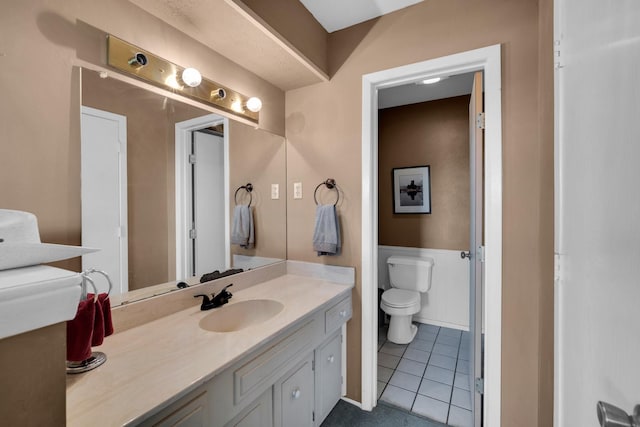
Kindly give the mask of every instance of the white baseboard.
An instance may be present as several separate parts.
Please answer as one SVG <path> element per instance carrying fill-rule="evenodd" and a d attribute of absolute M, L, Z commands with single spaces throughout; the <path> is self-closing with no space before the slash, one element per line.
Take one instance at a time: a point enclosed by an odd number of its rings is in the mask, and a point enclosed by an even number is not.
<path fill-rule="evenodd" d="M 413 321 L 425 324 L 428 324 L 441 327 L 445 327 L 458 330 L 465 331 L 469 330 L 468 326 L 448 322 L 440 321 L 432 319 L 424 318 L 416 315 L 413 317 Z"/>

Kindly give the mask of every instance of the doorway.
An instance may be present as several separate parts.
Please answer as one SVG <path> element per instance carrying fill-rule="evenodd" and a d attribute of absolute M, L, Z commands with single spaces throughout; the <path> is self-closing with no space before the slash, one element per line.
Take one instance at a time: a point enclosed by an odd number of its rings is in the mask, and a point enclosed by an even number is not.
<path fill-rule="evenodd" d="M 484 409 L 482 415 L 484 425 L 500 425 L 501 316 L 502 206 L 501 98 L 500 45 L 483 48 L 383 71 L 363 76 L 362 171 L 363 175 L 362 204 L 362 408 L 369 411 L 375 406 L 377 399 L 377 334 L 378 231 L 378 91 L 423 79 L 454 75 L 483 70 L 485 77 L 485 149 L 484 153 L 485 179 L 483 187 L 485 196 L 484 213 L 485 246 L 471 256 L 484 259 L 482 277 L 485 284 L 484 303 L 486 308 L 484 322 L 486 327 L 485 346 L 485 357 L 481 369 L 484 373 L 484 386 L 480 370 L 471 369 L 470 376 L 478 379 L 473 401 L 480 401 L 480 392 L 484 394 Z M 479 333 L 480 324 L 471 330 L 472 339 Z M 480 425 L 480 411 L 475 411 L 476 426 Z"/>
<path fill-rule="evenodd" d="M 229 144 L 228 119 L 214 114 L 176 123 L 175 129 L 176 229 L 176 277 L 185 278 L 200 275 L 211 271 L 228 269 L 230 265 L 230 242 L 229 231 L 230 217 L 228 201 L 229 197 Z M 218 200 L 226 200 L 221 205 Z"/>

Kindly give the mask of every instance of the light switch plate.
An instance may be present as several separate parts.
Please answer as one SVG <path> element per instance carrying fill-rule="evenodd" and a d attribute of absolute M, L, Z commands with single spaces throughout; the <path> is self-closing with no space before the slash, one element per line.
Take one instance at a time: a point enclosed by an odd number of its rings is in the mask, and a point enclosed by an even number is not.
<path fill-rule="evenodd" d="M 300 182 L 295 182 L 294 185 L 294 199 L 302 199 L 302 183 Z"/>
<path fill-rule="evenodd" d="M 271 199 L 275 200 L 278 199 L 279 199 L 279 184 L 272 184 L 271 187 Z"/>

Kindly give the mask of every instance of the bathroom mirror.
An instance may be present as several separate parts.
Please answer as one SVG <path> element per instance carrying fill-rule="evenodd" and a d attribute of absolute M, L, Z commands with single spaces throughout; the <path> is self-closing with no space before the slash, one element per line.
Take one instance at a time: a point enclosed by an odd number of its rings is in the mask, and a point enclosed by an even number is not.
<path fill-rule="evenodd" d="M 83 258 L 83 269 L 95 268 L 107 271 L 114 281 L 114 301 L 132 301 L 177 289 L 175 281 L 195 282 L 203 273 L 230 268 L 250 269 L 286 259 L 286 200 L 284 196 L 286 172 L 285 142 L 283 138 L 183 102 L 89 69 L 82 69 L 82 90 L 81 123 L 82 227 L 83 245 L 100 247 L 104 250 Z M 250 204 L 253 211 L 255 246 L 248 249 L 230 243 L 230 232 L 235 204 Z M 272 193 L 273 184 L 281 191 L 276 197 Z M 249 182 L 252 188 L 250 193 L 244 188 Z"/>

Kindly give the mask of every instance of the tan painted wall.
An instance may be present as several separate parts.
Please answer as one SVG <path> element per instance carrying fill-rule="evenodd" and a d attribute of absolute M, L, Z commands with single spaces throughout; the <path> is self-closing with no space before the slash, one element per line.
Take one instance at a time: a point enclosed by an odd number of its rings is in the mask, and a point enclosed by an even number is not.
<path fill-rule="evenodd" d="M 283 137 L 265 132 L 237 122 L 229 122 L 229 137 L 232 142 L 229 147 L 229 156 L 230 168 L 233 173 L 230 178 L 231 215 L 235 205 L 234 194 L 237 188 L 251 182 L 254 188 L 251 194 L 251 204 L 253 211 L 255 238 L 255 247 L 251 249 L 244 249 L 232 244 L 231 252 L 234 254 L 272 258 L 286 259 L 286 197 L 285 193 L 286 181 L 286 145 Z M 239 204 L 247 204 L 249 199 L 245 190 L 239 190 L 237 199 Z M 271 184 L 279 184 L 280 199 L 271 199 Z"/>
<path fill-rule="evenodd" d="M 65 370 L 66 348 L 65 344 L 66 332 L 66 322 L 57 324 L 0 340 L 0 404 L 1 424 L 7 426 L 35 427 L 46 426 L 64 426 L 66 422 L 66 375 Z"/>
<path fill-rule="evenodd" d="M 288 199 L 288 257 L 292 259 L 354 266 L 360 271 L 361 249 L 361 79 L 363 74 L 498 43 L 502 44 L 503 196 L 503 244 L 502 425 L 535 426 L 548 419 L 550 406 L 540 407 L 539 396 L 553 394 L 546 375 L 542 385 L 540 368 L 541 336 L 548 337 L 552 330 L 547 322 L 541 323 L 540 298 L 542 289 L 548 287 L 551 273 L 549 238 L 553 215 L 549 204 L 553 189 L 549 167 L 552 163 L 552 142 L 541 128 L 541 97 L 548 101 L 552 89 L 547 80 L 540 81 L 539 45 L 549 37 L 539 34 L 540 25 L 548 31 L 548 20 L 543 26 L 538 20 L 538 1 L 487 0 L 480 2 L 453 0 L 444 2 L 427 1 L 354 28 L 329 35 L 330 55 L 335 42 L 345 46 L 354 46 L 351 52 L 340 51 L 340 58 L 328 61 L 338 69 L 330 82 L 287 92 L 286 102 L 288 173 L 289 189 L 294 181 L 302 181 L 306 190 L 305 199 L 299 200 Z M 344 247 L 342 256 L 329 259 L 318 259 L 311 249 L 314 209 L 309 190 L 328 176 L 335 178 L 344 192 L 344 200 L 339 209 L 342 215 Z M 349 398 L 360 400 L 361 283 L 358 275 L 354 298 L 354 315 L 348 326 L 347 391 Z M 544 12 L 548 16 L 550 6 L 547 1 Z M 549 301 L 545 301 L 544 313 L 548 313 Z"/>
<path fill-rule="evenodd" d="M 468 250 L 469 244 L 469 99 L 469 95 L 385 109 L 379 111 L 379 152 L 378 170 L 379 230 L 378 243 L 382 245 L 437 249 Z M 431 214 L 393 214 L 392 172 L 393 168 L 417 166 L 430 165 Z"/>
<path fill-rule="evenodd" d="M 328 73 L 327 54 L 327 44 L 328 34 L 324 28 L 318 23 L 310 12 L 297 0 L 232 0 L 238 3 L 244 3 L 250 8 L 308 59 L 326 73 Z"/>

